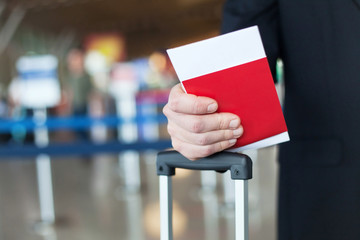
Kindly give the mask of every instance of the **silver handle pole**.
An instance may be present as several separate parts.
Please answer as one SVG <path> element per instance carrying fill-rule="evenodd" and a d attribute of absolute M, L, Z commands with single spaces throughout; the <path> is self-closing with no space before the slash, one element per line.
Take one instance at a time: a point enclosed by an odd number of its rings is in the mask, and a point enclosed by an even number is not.
<path fill-rule="evenodd" d="M 248 218 L 248 181 L 246 180 L 235 180 L 235 197 L 236 195 L 235 204 L 235 239 L 238 240 L 248 240 L 248 225 L 249 227 Z"/>
<path fill-rule="evenodd" d="M 160 239 L 163 240 L 173 240 L 172 221 L 172 178 L 168 176 L 163 176 L 162 174 L 159 178 L 160 206 Z"/>

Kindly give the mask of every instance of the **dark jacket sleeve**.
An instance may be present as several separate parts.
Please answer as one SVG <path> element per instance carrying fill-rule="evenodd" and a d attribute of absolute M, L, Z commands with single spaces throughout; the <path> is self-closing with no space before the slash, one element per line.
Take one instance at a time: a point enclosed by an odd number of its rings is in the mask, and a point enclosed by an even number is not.
<path fill-rule="evenodd" d="M 275 81 L 276 71 L 276 60 L 280 57 L 279 34 L 279 12 L 277 0 L 227 0 L 224 5 L 223 12 L 223 18 L 221 30 L 221 33 L 225 33 L 244 28 L 256 25 L 258 25 L 266 53 L 273 76 Z"/>

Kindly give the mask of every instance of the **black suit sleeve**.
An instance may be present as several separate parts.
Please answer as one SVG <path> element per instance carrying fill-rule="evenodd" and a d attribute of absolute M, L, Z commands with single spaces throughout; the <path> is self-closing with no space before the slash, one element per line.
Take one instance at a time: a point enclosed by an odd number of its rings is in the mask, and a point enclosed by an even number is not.
<path fill-rule="evenodd" d="M 280 57 L 279 36 L 279 12 L 277 0 L 227 0 L 224 5 L 223 12 L 223 20 L 221 29 L 221 33 L 227 33 L 235 30 L 252 26 L 258 25 L 272 73 L 275 81 L 276 71 L 276 60 Z"/>

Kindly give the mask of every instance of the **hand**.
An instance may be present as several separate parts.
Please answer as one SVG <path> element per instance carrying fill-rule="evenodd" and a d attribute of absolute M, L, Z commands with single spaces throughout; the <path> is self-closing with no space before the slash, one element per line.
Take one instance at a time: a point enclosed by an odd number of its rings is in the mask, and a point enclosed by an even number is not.
<path fill-rule="evenodd" d="M 233 146 L 238 138 L 243 134 L 243 128 L 240 123 L 240 119 L 237 115 L 230 113 L 215 113 L 218 107 L 217 102 L 210 98 L 204 97 L 200 97 L 190 94 L 186 94 L 182 89 L 180 83 L 171 89 L 168 104 L 164 107 L 163 111 L 168 119 L 168 131 L 171 137 L 173 148 L 189 159 L 194 160 L 205 157 Z"/>

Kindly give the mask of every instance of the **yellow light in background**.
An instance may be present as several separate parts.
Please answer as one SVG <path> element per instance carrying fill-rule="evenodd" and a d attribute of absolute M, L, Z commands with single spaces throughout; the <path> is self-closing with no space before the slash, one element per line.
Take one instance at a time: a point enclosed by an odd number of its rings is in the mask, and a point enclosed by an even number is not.
<path fill-rule="evenodd" d="M 144 223 L 145 229 L 147 233 L 151 238 L 158 239 L 160 238 L 160 211 L 159 202 L 155 202 L 157 203 L 152 203 L 148 204 L 145 208 L 144 217 Z M 175 200 L 173 202 L 173 232 L 174 238 L 180 237 L 187 229 L 188 221 L 188 216 Z"/>
<path fill-rule="evenodd" d="M 125 59 L 126 53 L 125 42 L 124 38 L 122 35 L 115 33 L 106 33 L 102 34 L 92 34 L 87 37 L 85 41 L 85 46 L 87 51 L 97 51 L 106 57 L 107 62 L 110 66 L 113 63 L 126 60 Z"/>

